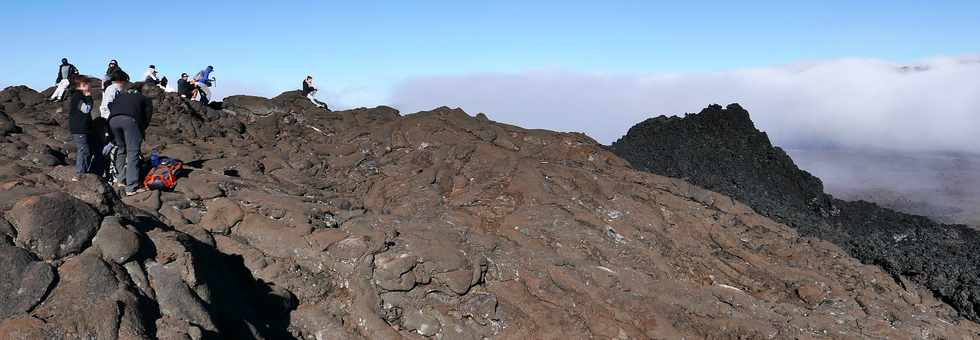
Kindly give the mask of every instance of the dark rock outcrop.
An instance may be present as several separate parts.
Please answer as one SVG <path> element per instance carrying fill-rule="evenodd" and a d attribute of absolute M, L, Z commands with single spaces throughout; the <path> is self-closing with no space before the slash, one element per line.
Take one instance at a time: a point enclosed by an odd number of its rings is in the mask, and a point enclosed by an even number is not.
<path fill-rule="evenodd" d="M 19 130 L 14 120 L 7 115 L 2 111 L 0 111 L 0 136 L 9 135 L 7 134 L 18 132 Z"/>
<path fill-rule="evenodd" d="M 11 246 L 0 246 L 0 273 L 4 273 L 0 277 L 0 320 L 21 313 L 26 313 L 35 307 L 42 299 L 55 279 L 54 269 L 48 264 L 38 260 L 25 250 Z"/>
<path fill-rule="evenodd" d="M 17 233 L 17 242 L 43 259 L 52 260 L 80 252 L 96 233 L 101 219 L 97 212 L 85 203 L 62 192 L 55 192 L 48 194 L 28 197 L 17 202 L 11 210 L 8 215 Z"/>
<path fill-rule="evenodd" d="M 746 110 L 735 103 L 725 108 L 714 104 L 696 114 L 689 114 L 684 117 L 656 117 L 637 124 L 624 136 L 610 146 L 610 150 L 627 160 L 636 168 L 667 176 L 682 178 L 694 184 L 729 195 L 744 202 L 762 214 L 794 227 L 804 235 L 830 241 L 864 263 L 878 265 L 903 284 L 910 282 L 920 284 L 957 309 L 963 317 L 980 322 L 980 254 L 977 247 L 980 242 L 980 232 L 961 225 L 943 225 L 922 217 L 910 215 L 883 208 L 871 203 L 842 201 L 824 193 L 820 180 L 797 167 L 785 152 L 771 144 L 766 134 L 756 129 Z"/>

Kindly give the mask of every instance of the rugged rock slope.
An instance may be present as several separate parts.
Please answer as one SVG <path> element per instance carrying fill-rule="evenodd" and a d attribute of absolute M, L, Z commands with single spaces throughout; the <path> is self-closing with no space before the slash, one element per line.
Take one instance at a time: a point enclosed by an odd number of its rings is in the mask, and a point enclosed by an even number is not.
<path fill-rule="evenodd" d="M 649 119 L 631 128 L 628 134 L 613 144 L 611 150 L 640 169 L 687 180 L 697 185 L 729 195 L 744 202 L 763 214 L 794 227 L 803 235 L 823 239 L 835 244 L 865 263 L 878 265 L 903 285 L 913 282 L 927 287 L 958 310 L 961 316 L 976 321 L 980 319 L 980 232 L 961 225 L 943 225 L 922 217 L 897 212 L 866 202 L 849 202 L 835 199 L 824 193 L 820 180 L 798 168 L 781 148 L 772 146 L 766 134 L 756 129 L 745 110 L 735 103 L 726 108 L 716 105 L 710 106 L 699 113 L 682 117 L 660 117 Z"/>
<path fill-rule="evenodd" d="M 174 192 L 154 192 L 123 199 L 90 175 L 75 183 L 67 180 L 72 151 L 58 105 L 44 103 L 38 93 L 20 86 L 0 92 L 1 122 L 10 122 L 0 138 L 0 272 L 16 274 L 0 276 L 0 339 L 210 339 L 400 339 L 566 339 L 925 338 L 971 338 L 980 330 L 976 323 L 955 319 L 955 311 L 912 283 L 901 285 L 875 266 L 863 265 L 829 243 L 803 237 L 732 199 L 676 179 L 637 171 L 584 135 L 520 129 L 446 107 L 405 116 L 388 107 L 331 112 L 304 107 L 291 93 L 272 100 L 253 97 L 228 97 L 220 110 L 206 109 L 169 94 L 151 92 L 157 108 L 145 147 L 187 161 L 191 167 Z"/>

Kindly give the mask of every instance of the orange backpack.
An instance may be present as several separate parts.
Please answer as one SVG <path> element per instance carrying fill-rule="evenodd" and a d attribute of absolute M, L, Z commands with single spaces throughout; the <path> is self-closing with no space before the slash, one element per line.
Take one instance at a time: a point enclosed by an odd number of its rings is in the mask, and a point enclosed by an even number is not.
<path fill-rule="evenodd" d="M 177 172 L 182 169 L 182 162 L 170 159 L 166 159 L 161 161 L 159 165 L 151 169 L 145 178 L 144 183 L 145 187 L 152 190 L 170 190 L 175 187 L 177 179 Z"/>

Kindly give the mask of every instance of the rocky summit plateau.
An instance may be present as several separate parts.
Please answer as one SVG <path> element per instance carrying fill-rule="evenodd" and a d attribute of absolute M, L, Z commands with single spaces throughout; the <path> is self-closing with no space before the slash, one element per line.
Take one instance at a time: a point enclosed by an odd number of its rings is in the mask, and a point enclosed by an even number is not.
<path fill-rule="evenodd" d="M 887 256 L 877 263 L 861 255 L 885 245 L 841 241 L 818 233 L 788 215 L 772 214 L 781 196 L 746 196 L 686 173 L 655 174 L 656 169 L 581 134 L 525 129 L 446 107 L 404 115 L 389 106 L 332 112 L 316 108 L 296 91 L 270 98 L 233 96 L 209 108 L 147 86 L 155 111 L 143 149 L 185 161 L 186 168 L 173 191 L 152 191 L 126 198 L 92 174 L 71 182 L 73 153 L 64 106 L 43 100 L 51 93 L 16 85 L 0 93 L 0 339 L 760 339 L 968 339 L 977 337 L 980 327 L 965 303 L 977 294 L 961 286 L 936 286 L 930 276 L 967 274 L 966 266 L 929 271 Z M 787 212 L 823 206 L 830 217 L 845 209 L 808 184 L 819 183 L 805 177 L 784 182 L 801 186 L 800 197 L 785 197 Z M 954 255 L 959 238 L 937 243 Z M 801 222 L 831 218 L 800 212 Z M 765 154 L 777 163 L 786 160 L 778 153 Z M 840 235 L 858 235 L 832 225 Z"/>

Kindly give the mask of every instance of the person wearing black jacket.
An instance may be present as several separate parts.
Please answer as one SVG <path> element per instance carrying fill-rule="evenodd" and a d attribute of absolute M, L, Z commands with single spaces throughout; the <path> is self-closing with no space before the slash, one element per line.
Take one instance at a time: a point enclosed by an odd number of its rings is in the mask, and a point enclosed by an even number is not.
<path fill-rule="evenodd" d="M 307 76 L 302 85 L 302 94 L 306 97 L 316 106 L 323 109 L 326 105 L 318 101 L 315 96 L 318 90 L 316 88 L 313 84 L 313 76 Z"/>
<path fill-rule="evenodd" d="M 63 58 L 59 67 L 58 73 L 56 81 L 57 87 L 49 99 L 51 101 L 61 100 L 64 95 L 64 93 L 69 86 L 72 79 L 76 77 L 79 73 L 78 69 L 73 65 L 68 62 L 67 58 Z"/>
<path fill-rule="evenodd" d="M 132 84 L 127 83 L 124 87 L 125 91 L 117 95 L 115 99 L 110 105 L 110 114 L 108 122 L 117 147 L 115 156 L 117 173 L 117 182 L 121 182 L 125 175 L 126 195 L 132 196 L 138 192 L 140 172 L 139 171 L 139 155 L 145 130 L 149 125 L 152 115 L 152 104 L 150 99 L 139 93 L 139 89 L 134 87 L 131 88 Z"/>
<path fill-rule="evenodd" d="M 109 62 L 103 81 L 103 89 L 105 89 L 113 82 L 112 78 L 124 78 L 125 81 L 129 81 L 130 79 L 127 73 L 126 73 L 118 66 L 118 62 L 114 59 Z"/>
<path fill-rule="evenodd" d="M 183 97 L 189 99 L 193 97 L 193 91 L 194 87 L 188 80 L 189 77 L 187 73 L 182 73 L 180 78 L 178 81 L 178 94 Z"/>
<path fill-rule="evenodd" d="M 76 182 L 80 175 L 91 172 L 93 164 L 99 157 L 100 153 L 97 151 L 93 154 L 93 150 L 98 150 L 97 139 L 92 134 L 92 120 L 91 115 L 93 104 L 93 100 L 91 96 L 91 88 L 89 82 L 85 79 L 76 78 L 76 89 L 78 90 L 73 93 L 69 103 L 69 127 L 76 149 L 75 177 L 71 179 Z"/>

